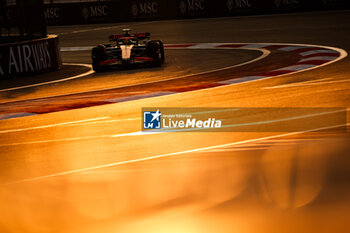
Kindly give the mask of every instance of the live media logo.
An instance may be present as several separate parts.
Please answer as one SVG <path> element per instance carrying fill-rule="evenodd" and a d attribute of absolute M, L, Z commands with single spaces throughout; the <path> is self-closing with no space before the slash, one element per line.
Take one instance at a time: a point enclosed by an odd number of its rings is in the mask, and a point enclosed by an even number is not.
<path fill-rule="evenodd" d="M 161 111 L 160 113 L 158 109 L 157 111 L 144 111 L 143 114 L 143 129 L 160 129 L 161 127 Z"/>
<path fill-rule="evenodd" d="M 197 111 L 186 113 L 185 111 L 191 109 L 163 109 L 161 112 L 158 108 L 157 110 L 146 110 L 148 111 L 143 110 L 143 130 L 156 129 L 161 129 L 165 130 L 174 129 L 180 129 L 199 128 L 199 129 L 221 128 L 222 124 L 221 120 L 217 120 L 209 115 L 207 114 L 199 114 L 204 112 Z"/>

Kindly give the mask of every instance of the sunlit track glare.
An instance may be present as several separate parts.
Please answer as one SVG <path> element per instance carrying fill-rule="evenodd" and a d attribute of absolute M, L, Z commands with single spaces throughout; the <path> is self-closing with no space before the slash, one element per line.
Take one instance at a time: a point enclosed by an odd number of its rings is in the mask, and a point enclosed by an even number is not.
<path fill-rule="evenodd" d="M 4 183 L 1 185 L 10 185 L 22 183 L 27 182 L 39 181 L 45 179 L 74 174 L 104 168 L 111 167 L 128 164 L 141 162 L 155 159 L 167 157 L 184 154 L 203 151 L 224 147 L 231 146 L 260 141 L 277 138 L 282 137 L 291 136 L 304 133 L 313 132 L 331 129 L 338 128 L 350 125 L 350 124 L 340 124 L 342 125 L 337 125 L 326 127 L 314 129 L 307 130 L 299 132 L 292 132 L 288 133 L 269 136 L 259 138 L 251 139 L 230 143 L 195 149 L 184 151 L 170 153 L 159 155 L 142 158 L 119 162 L 113 163 L 97 166 L 86 168 L 68 171 L 49 175 L 31 178 Z"/>

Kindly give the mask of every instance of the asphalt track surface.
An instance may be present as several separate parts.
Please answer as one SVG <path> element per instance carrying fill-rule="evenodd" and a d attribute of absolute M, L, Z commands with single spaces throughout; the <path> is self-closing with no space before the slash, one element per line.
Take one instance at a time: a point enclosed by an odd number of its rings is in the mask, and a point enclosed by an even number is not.
<path fill-rule="evenodd" d="M 294 115 L 293 107 L 332 107 L 347 108 L 349 104 L 350 58 L 346 57 L 334 63 L 311 70 L 247 82 L 216 86 L 207 85 L 207 80 L 218 82 L 264 73 L 295 64 L 301 57 L 272 49 L 267 57 L 252 63 L 230 69 L 224 68 L 253 60 L 261 56 L 263 52 L 255 50 L 183 50 L 166 50 L 167 60 L 163 68 L 122 70 L 90 75 L 60 82 L 0 92 L 2 114 L 16 114 L 16 118 L 0 120 L 0 148 L 2 159 L 0 177 L 0 229 L 5 232 L 258 232 L 345 232 L 350 229 L 349 222 L 349 138 L 345 130 L 333 122 L 334 112 L 310 117 L 308 112 L 298 118 L 278 115 L 263 111 L 248 115 L 239 111 L 232 116 L 244 122 L 263 122 L 281 119 L 275 126 L 279 128 L 287 124 L 297 123 L 302 129 L 291 132 L 270 132 L 262 130 L 200 133 L 196 132 L 145 134 L 140 133 L 141 107 L 244 107 L 291 108 L 289 115 Z M 122 24 L 54 27 L 50 31 L 61 35 L 61 47 L 72 48 L 96 45 L 123 28 L 130 27 L 135 31 L 151 31 L 154 38 L 159 38 L 168 44 L 225 43 L 278 43 L 320 45 L 350 51 L 350 12 L 325 12 L 284 15 L 154 22 Z M 169 95 L 122 101 L 114 94 L 149 91 L 153 93 L 160 85 Z M 63 62 L 89 64 L 89 51 L 62 52 Z M 10 80 L 2 83 L 2 90 L 40 82 L 31 76 L 29 80 Z M 118 101 L 97 104 L 101 95 Z M 52 75 L 39 78 L 43 82 L 52 82 Z M 183 88 L 181 92 L 174 91 L 174 86 Z M 35 115 L 22 117 L 18 113 Z M 130 88 L 121 93 L 119 88 Z M 58 79 L 68 77 L 58 74 Z"/>

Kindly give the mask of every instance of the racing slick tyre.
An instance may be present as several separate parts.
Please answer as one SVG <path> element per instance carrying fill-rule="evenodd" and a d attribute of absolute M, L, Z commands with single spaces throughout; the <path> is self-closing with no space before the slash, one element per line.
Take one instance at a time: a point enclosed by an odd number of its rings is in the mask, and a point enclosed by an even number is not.
<path fill-rule="evenodd" d="M 158 67 L 162 65 L 163 64 L 165 59 L 164 56 L 164 47 L 162 42 L 160 41 L 149 41 L 147 44 L 146 51 L 148 55 L 148 56 L 153 58 L 153 61 L 151 65 L 154 67 Z"/>
<path fill-rule="evenodd" d="M 98 46 L 93 48 L 92 51 L 92 66 L 94 71 L 97 72 L 101 72 L 106 70 L 105 67 L 101 66 L 100 63 L 101 62 L 107 59 L 106 58 L 105 50 L 104 46 L 100 45 Z"/>
<path fill-rule="evenodd" d="M 160 46 L 160 51 L 161 59 L 161 63 L 164 64 L 165 60 L 165 55 L 163 42 L 159 40 L 158 41 L 158 42 Z"/>

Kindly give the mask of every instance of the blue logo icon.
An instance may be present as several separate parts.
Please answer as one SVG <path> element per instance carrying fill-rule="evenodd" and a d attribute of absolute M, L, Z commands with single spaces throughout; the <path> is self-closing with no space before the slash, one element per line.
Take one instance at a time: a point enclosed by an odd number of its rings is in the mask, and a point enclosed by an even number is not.
<path fill-rule="evenodd" d="M 160 113 L 158 109 L 156 112 L 152 112 L 148 111 L 143 112 L 143 128 L 146 129 L 160 129 L 161 127 L 161 111 Z"/>

